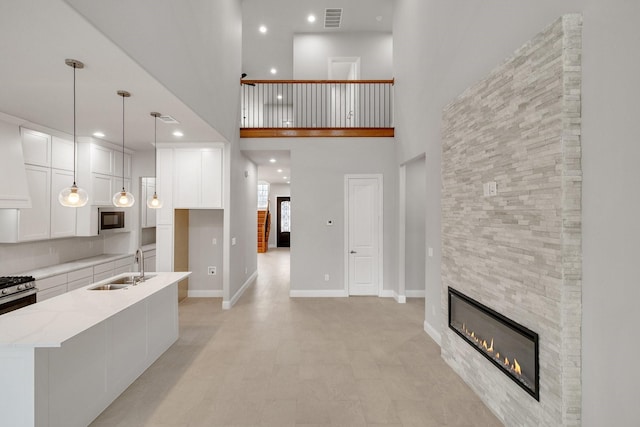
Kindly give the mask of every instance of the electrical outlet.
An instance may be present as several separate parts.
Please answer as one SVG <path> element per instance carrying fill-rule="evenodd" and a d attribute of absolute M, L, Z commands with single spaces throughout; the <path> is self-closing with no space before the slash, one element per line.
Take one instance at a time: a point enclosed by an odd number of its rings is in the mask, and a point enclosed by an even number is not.
<path fill-rule="evenodd" d="M 208 275 L 216 275 L 216 267 L 214 266 L 209 266 L 208 269 Z"/>
<path fill-rule="evenodd" d="M 212 245 L 217 245 L 217 240 L 218 239 L 214 238 L 212 240 Z"/>
<path fill-rule="evenodd" d="M 330 274 L 325 274 L 324 276 L 324 280 L 327 281 L 329 281 L 330 276 L 328 275 Z"/>
<path fill-rule="evenodd" d="M 231 242 L 232 245 L 236 245 L 236 237 L 232 237 Z"/>

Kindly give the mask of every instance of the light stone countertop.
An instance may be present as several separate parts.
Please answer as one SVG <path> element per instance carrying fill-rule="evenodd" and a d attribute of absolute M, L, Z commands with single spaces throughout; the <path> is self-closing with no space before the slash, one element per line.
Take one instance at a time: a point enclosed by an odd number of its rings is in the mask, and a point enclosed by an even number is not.
<path fill-rule="evenodd" d="M 23 275 L 32 276 L 37 280 L 41 280 L 49 277 L 74 271 L 104 263 L 118 260 L 130 257 L 133 263 L 134 254 L 104 254 L 96 256 L 63 263 L 22 272 L 12 275 Z"/>
<path fill-rule="evenodd" d="M 148 273 L 155 276 L 138 285 L 116 290 L 88 290 L 97 284 L 109 282 L 111 278 L 72 291 L 44 301 L 33 304 L 0 316 L 0 348 L 23 347 L 60 347 L 64 342 L 161 290 L 189 276 L 192 272 L 169 272 L 165 273 Z M 133 273 L 124 273 L 113 277 L 127 276 Z"/>

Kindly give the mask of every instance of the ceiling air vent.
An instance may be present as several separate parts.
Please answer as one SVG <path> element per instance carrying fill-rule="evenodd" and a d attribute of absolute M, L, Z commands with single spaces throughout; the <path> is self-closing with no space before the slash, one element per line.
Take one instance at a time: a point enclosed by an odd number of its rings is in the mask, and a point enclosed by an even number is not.
<path fill-rule="evenodd" d="M 161 121 L 167 124 L 179 124 L 179 123 L 176 119 L 169 115 L 163 115 L 158 117 Z"/>
<path fill-rule="evenodd" d="M 324 28 L 340 28 L 341 24 L 342 13 L 343 9 L 341 8 L 326 8 L 325 11 Z"/>

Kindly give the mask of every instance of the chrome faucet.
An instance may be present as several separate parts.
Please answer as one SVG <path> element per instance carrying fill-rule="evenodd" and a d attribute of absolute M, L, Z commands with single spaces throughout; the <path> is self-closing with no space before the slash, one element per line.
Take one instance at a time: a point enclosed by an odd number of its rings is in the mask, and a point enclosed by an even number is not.
<path fill-rule="evenodd" d="M 144 267 L 144 256 L 141 248 L 137 248 L 134 258 L 135 261 L 138 265 L 140 274 L 137 281 L 134 280 L 134 285 L 135 285 L 140 282 L 144 282 L 145 278 Z"/>

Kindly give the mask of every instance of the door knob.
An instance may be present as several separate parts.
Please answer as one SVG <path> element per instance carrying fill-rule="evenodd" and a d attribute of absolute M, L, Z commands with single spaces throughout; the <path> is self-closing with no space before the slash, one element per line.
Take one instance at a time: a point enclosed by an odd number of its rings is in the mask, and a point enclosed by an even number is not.
<path fill-rule="evenodd" d="M 358 252 L 352 250 L 351 249 L 350 254 L 354 254 Z"/>

